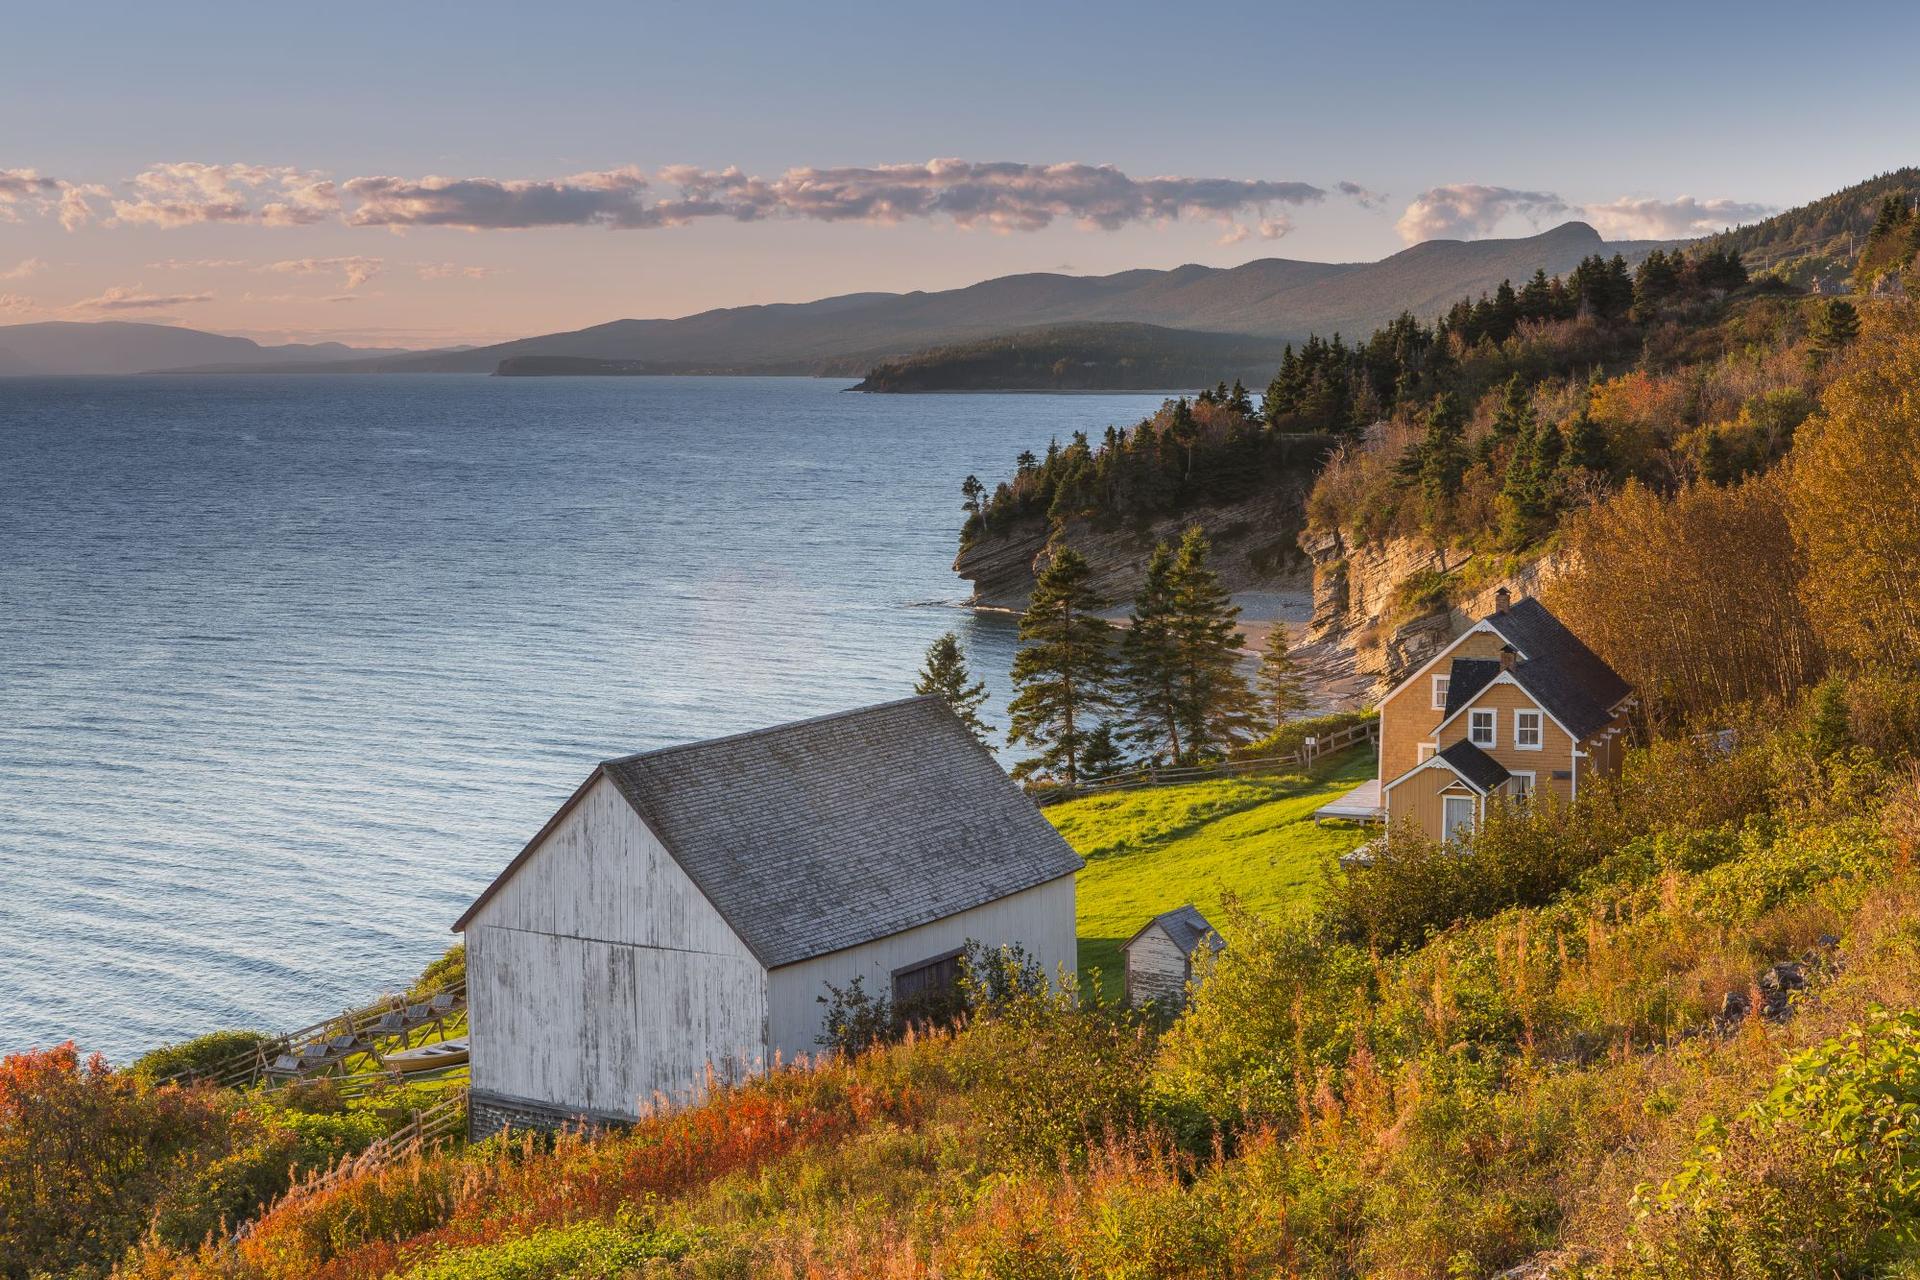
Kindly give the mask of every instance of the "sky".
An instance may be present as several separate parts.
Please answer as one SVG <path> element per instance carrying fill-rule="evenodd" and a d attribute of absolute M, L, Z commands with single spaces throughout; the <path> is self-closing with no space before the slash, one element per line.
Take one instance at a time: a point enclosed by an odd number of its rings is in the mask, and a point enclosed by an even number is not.
<path fill-rule="evenodd" d="M 1274 257 L 1371 261 L 1428 238 L 1522 235 L 1580 217 L 1611 238 L 1678 238 L 1757 218 L 1910 161 L 1920 77 L 1853 73 L 1867 48 L 1911 49 L 1920 35 L 1920 5 L 1854 3 L 1831 25 L 1788 3 L 1266 4 L 642 4 L 526 3 L 136 4 L 94 2 L 9 7 L 0 44 L 0 321 L 131 319 L 182 324 L 261 339 L 417 347 L 486 342 L 604 322 L 870 290 L 942 289 L 1027 270 L 1084 274 Z"/>

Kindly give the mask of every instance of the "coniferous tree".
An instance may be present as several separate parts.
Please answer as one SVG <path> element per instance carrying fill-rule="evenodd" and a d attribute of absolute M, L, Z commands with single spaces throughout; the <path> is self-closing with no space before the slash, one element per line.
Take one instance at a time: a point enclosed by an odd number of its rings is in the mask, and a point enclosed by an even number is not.
<path fill-rule="evenodd" d="M 1174 550 L 1162 541 L 1151 555 L 1129 621 L 1120 643 L 1124 673 L 1128 739 L 1154 755 L 1164 748 L 1168 760 L 1176 766 L 1185 762 L 1181 716 L 1182 696 L 1181 654 L 1175 628 L 1175 602 L 1173 584 Z"/>
<path fill-rule="evenodd" d="M 1443 393 L 1437 397 L 1427 416 L 1427 430 L 1422 446 L 1418 481 L 1427 503 L 1428 515 L 1444 570 L 1446 546 L 1451 539 L 1456 509 L 1463 488 L 1465 474 L 1470 460 L 1464 438 L 1465 420 L 1452 393 Z"/>
<path fill-rule="evenodd" d="M 1567 431 L 1567 447 L 1565 461 L 1568 466 L 1605 474 L 1611 470 L 1612 460 L 1610 445 L 1604 430 L 1591 414 L 1589 406 L 1583 404 L 1569 424 Z"/>
<path fill-rule="evenodd" d="M 957 635 L 948 631 L 933 642 L 928 650 L 924 664 L 915 685 L 916 694 L 939 696 L 981 744 L 987 746 L 991 729 L 977 713 L 988 697 L 985 683 L 973 680 Z"/>
<path fill-rule="evenodd" d="M 1257 703 L 1237 660 L 1245 642 L 1235 626 L 1240 611 L 1206 562 L 1211 547 L 1201 527 L 1189 527 L 1173 559 L 1169 574 L 1180 693 L 1177 715 L 1185 740 L 1183 746 L 1189 761 L 1229 748 L 1235 740 L 1252 736 L 1257 730 Z"/>
<path fill-rule="evenodd" d="M 1817 311 L 1809 327 L 1811 340 L 1810 359 L 1817 365 L 1826 363 L 1854 341 L 1859 335 L 1859 317 L 1857 309 L 1850 303 L 1841 299 L 1832 299 Z"/>
<path fill-rule="evenodd" d="M 1031 746 L 1036 754 L 1015 764 L 1014 777 L 1025 778 L 1039 772 L 1072 785 L 1080 779 L 1079 756 L 1097 726 L 1100 712 L 1112 705 L 1111 688 L 1114 676 L 1111 624 L 1097 614 L 1103 603 L 1090 586 L 1091 570 L 1084 558 L 1070 548 L 1059 548 L 1039 578 L 1019 628 L 1020 647 L 1011 671 L 1016 691 L 1009 705 L 1009 744 Z"/>
<path fill-rule="evenodd" d="M 1277 730 L 1292 716 L 1306 707 L 1307 701 L 1304 678 L 1290 656 L 1286 626 L 1276 622 L 1269 632 L 1263 649 L 1257 676 L 1258 690 L 1264 713 L 1269 717 L 1271 728 Z"/>
<path fill-rule="evenodd" d="M 1117 771 L 1126 760 L 1109 724 L 1102 722 L 1087 737 L 1081 754 L 1080 765 L 1082 776 L 1089 778 L 1100 778 Z"/>

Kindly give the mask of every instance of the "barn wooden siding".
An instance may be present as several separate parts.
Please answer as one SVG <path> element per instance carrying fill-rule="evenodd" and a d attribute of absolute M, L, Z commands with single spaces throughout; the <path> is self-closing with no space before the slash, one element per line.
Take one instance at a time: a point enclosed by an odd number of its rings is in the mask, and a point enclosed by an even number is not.
<path fill-rule="evenodd" d="M 607 1116 L 632 1116 L 658 1092 L 680 1100 L 697 1094 L 710 1061 L 722 1072 L 758 1069 L 766 1060 L 768 991 L 766 972 L 609 781 L 600 777 L 547 837 L 524 867 L 485 902 L 467 928 L 472 1086 L 476 1092 L 538 1101 Z"/>
<path fill-rule="evenodd" d="M 1155 1001 L 1176 1006 L 1184 1001 L 1189 972 L 1189 957 L 1158 924 L 1148 928 L 1130 943 L 1126 951 L 1126 994 L 1130 1005 L 1139 1006 Z"/>
<path fill-rule="evenodd" d="M 827 982 L 845 988 L 858 975 L 868 993 L 890 998 L 892 972 L 935 958 L 972 940 L 991 947 L 1019 941 L 1051 980 L 1057 980 L 1062 966 L 1070 976 L 1077 967 L 1074 876 L 1066 875 L 1010 896 L 892 936 L 776 969 L 771 973 L 768 997 L 770 1040 L 783 1061 L 819 1052 L 818 1038 L 826 1009 L 817 999 L 827 993 Z"/>

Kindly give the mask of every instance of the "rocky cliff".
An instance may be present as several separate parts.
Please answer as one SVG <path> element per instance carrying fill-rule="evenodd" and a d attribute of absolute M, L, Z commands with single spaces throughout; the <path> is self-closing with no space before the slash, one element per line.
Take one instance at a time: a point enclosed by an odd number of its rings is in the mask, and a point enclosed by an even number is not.
<path fill-rule="evenodd" d="M 1456 550 L 1443 562 L 1430 542 L 1396 537 L 1362 544 L 1339 532 L 1315 531 L 1302 536 L 1302 544 L 1312 567 L 1313 614 L 1306 636 L 1309 642 L 1350 651 L 1356 671 L 1382 692 L 1438 653 L 1452 638 L 1493 609 L 1495 593 L 1504 586 L 1516 599 L 1536 595 L 1558 566 L 1552 557 L 1539 558 L 1506 572 L 1492 572 Z"/>
<path fill-rule="evenodd" d="M 1102 597 L 1118 605 L 1131 599 L 1138 589 L 1148 558 L 1159 541 L 1177 541 L 1189 525 L 1203 526 L 1214 546 L 1211 562 L 1229 591 L 1306 591 L 1313 572 L 1299 545 L 1305 495 L 1310 479 L 1287 480 L 1248 500 L 1166 517 L 1141 528 L 1106 528 L 1081 517 L 1067 522 L 1054 537 L 1082 554 L 1093 569 L 1093 585 Z M 954 564 L 955 572 L 973 584 L 972 604 L 976 607 L 1019 611 L 1025 608 L 1035 582 L 1036 563 L 1049 544 L 1048 525 L 1043 518 L 1032 518 L 981 536 L 962 549 Z"/>

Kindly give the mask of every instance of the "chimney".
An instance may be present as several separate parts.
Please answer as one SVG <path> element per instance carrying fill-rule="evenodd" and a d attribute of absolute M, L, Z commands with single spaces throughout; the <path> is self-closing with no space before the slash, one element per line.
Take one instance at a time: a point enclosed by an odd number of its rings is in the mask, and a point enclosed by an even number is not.
<path fill-rule="evenodd" d="M 1511 645 L 1503 645 L 1498 656 L 1502 671 L 1511 671 L 1515 660 L 1516 652 Z"/>
<path fill-rule="evenodd" d="M 1495 606 L 1494 613 L 1505 613 L 1511 605 L 1511 596 L 1507 587 L 1501 586 L 1496 590 L 1494 601 Z"/>

